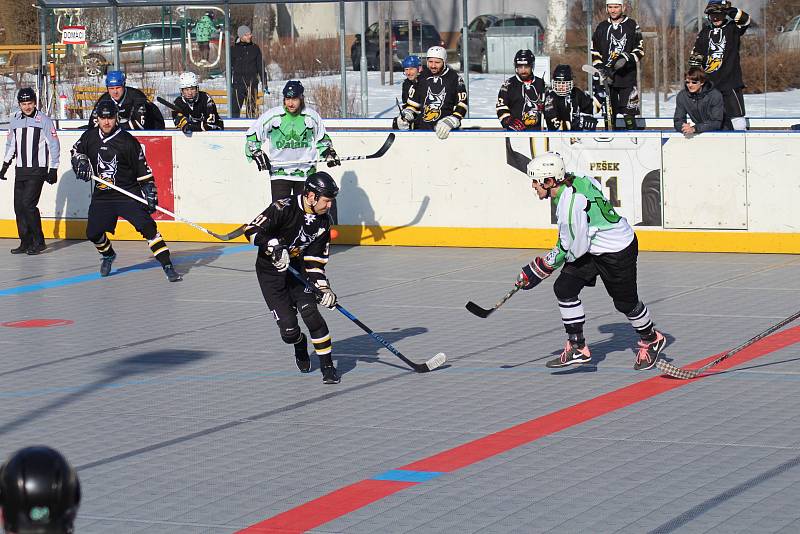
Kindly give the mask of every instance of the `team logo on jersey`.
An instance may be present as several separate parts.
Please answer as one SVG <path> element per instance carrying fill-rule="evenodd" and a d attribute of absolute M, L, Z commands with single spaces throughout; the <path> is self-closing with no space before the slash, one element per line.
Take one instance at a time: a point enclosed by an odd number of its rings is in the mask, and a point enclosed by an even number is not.
<path fill-rule="evenodd" d="M 722 63 L 726 46 L 726 36 L 721 32 L 712 31 L 709 35 L 709 41 L 708 54 L 706 60 L 706 65 L 704 69 L 708 74 L 716 71 L 722 66 Z M 716 41 L 714 40 L 715 34 L 719 34 L 719 39 Z"/>
<path fill-rule="evenodd" d="M 280 130 L 279 131 L 282 136 L 274 141 L 277 149 L 290 148 L 288 149 L 305 148 L 310 147 L 310 143 L 306 135 L 306 131 L 300 132 L 293 129 L 287 132 Z"/>
<path fill-rule="evenodd" d="M 98 152 L 97 167 L 99 176 L 104 180 L 113 184 L 115 183 L 115 177 L 117 172 L 118 164 L 116 155 L 109 161 L 104 160 Z M 108 187 L 97 182 L 97 188 L 103 190 L 108 189 Z"/>
<path fill-rule="evenodd" d="M 429 86 L 426 98 L 423 113 L 423 120 L 426 122 L 436 122 L 441 116 L 444 102 L 446 95 L 446 88 L 443 87 L 438 93 L 434 93 Z"/>
<path fill-rule="evenodd" d="M 529 97 L 528 93 L 523 91 L 524 96 L 524 100 L 522 112 L 522 122 L 527 126 L 534 126 L 538 123 L 539 117 L 538 110 L 535 102 Z"/>
<path fill-rule="evenodd" d="M 306 213 L 305 215 L 304 213 L 305 220 L 305 224 L 310 224 L 316 220 L 316 215 L 314 214 L 310 214 Z"/>
<path fill-rule="evenodd" d="M 619 39 L 612 34 L 610 34 L 609 49 L 609 57 L 611 61 L 615 61 L 624 50 L 627 43 L 627 35 L 623 34 Z"/>

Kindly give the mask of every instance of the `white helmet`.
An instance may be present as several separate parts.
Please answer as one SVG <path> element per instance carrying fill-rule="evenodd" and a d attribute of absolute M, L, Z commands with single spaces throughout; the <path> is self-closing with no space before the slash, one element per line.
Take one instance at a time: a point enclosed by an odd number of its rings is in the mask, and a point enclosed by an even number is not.
<path fill-rule="evenodd" d="M 441 59 L 445 64 L 447 61 L 447 51 L 443 47 L 439 46 L 433 46 L 428 49 L 426 54 L 426 58 L 434 58 Z"/>
<path fill-rule="evenodd" d="M 539 156 L 537 156 L 528 163 L 527 168 L 527 173 L 530 178 L 544 184 L 545 178 L 553 178 L 556 184 L 563 182 L 565 177 L 565 166 L 563 160 L 559 154 L 555 152 L 547 152 Z"/>
<path fill-rule="evenodd" d="M 605 6 L 612 5 L 622 5 L 624 4 L 623 0 L 606 0 L 605 4 L 607 5 Z"/>
<path fill-rule="evenodd" d="M 198 87 L 199 83 L 198 78 L 196 74 L 192 72 L 185 72 L 180 75 L 179 79 L 180 89 L 188 88 L 193 87 Z"/>

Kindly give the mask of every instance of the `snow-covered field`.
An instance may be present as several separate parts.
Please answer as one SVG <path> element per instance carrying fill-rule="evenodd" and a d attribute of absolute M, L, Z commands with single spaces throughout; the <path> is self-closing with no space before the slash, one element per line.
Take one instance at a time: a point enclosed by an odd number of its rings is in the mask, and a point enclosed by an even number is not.
<path fill-rule="evenodd" d="M 800 117 L 800 90 L 795 90 L 757 95 L 744 95 L 748 117 Z M 396 99 L 400 96 L 403 77 L 401 72 L 394 72 L 394 83 L 386 85 L 381 85 L 379 72 L 369 72 L 367 85 L 368 117 L 379 118 L 393 117 L 397 114 Z M 507 75 L 471 73 L 469 81 L 469 98 L 470 116 L 474 118 L 496 117 L 494 109 L 497 92 Z M 142 84 L 156 89 L 156 94 L 171 99 L 178 95 L 178 73 L 163 76 L 159 73 L 149 73 L 143 83 L 139 74 L 132 74 L 129 78 L 129 84 L 135 86 Z M 0 101 L 0 121 L 6 122 L 10 111 L 16 110 L 15 96 L 16 90 L 14 83 L 6 77 L 5 86 L 0 86 L 2 97 Z M 321 85 L 341 85 L 341 76 L 337 74 L 301 79 L 307 87 L 309 105 L 314 105 L 314 89 Z M 279 103 L 281 90 L 285 82 L 278 68 L 271 68 L 270 93 L 265 100 L 265 108 Z M 347 92 L 359 111 L 361 101 L 361 76 L 359 72 L 347 71 Z M 668 94 L 666 100 L 661 96 L 658 117 L 671 117 L 674 110 L 675 92 Z M 63 92 L 71 99 L 72 85 L 94 85 L 98 83 L 97 79 L 83 79 L 64 82 L 59 86 L 59 92 Z M 643 117 L 656 117 L 655 95 L 651 92 L 643 95 Z M 225 89 L 225 82 L 223 76 L 204 80 L 200 88 Z M 585 76 L 581 72 L 578 76 L 578 85 L 585 87 Z M 32 77 L 22 83 L 35 84 Z"/>

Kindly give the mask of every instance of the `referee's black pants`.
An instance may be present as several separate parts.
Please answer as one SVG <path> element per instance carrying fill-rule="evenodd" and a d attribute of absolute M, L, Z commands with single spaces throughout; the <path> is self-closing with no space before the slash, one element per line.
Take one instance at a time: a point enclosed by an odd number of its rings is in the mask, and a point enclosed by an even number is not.
<path fill-rule="evenodd" d="M 44 238 L 42 230 L 40 213 L 37 207 L 43 186 L 45 175 L 39 176 L 34 175 L 15 179 L 14 189 L 14 207 L 19 237 L 23 246 L 34 247 L 44 245 Z"/>

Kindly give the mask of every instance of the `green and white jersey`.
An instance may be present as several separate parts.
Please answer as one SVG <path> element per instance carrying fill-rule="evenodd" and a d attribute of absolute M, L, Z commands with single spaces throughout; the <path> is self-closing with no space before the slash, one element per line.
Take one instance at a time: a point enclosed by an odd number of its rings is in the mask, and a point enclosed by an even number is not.
<path fill-rule="evenodd" d="M 296 115 L 289 114 L 283 106 L 276 106 L 263 114 L 248 128 L 245 153 L 249 160 L 256 150 L 265 150 L 272 165 L 272 177 L 276 179 L 285 179 L 303 181 L 307 175 L 316 171 L 313 164 L 282 166 L 281 162 L 318 160 L 320 154 L 331 147 L 331 140 L 327 134 L 321 118 L 316 111 L 306 108 Z M 268 150 L 261 148 L 268 142 Z"/>
<path fill-rule="evenodd" d="M 571 186 L 563 185 L 553 201 L 558 204 L 556 210 L 559 238 L 557 244 L 545 257 L 546 263 L 554 268 L 558 268 L 566 262 L 572 262 L 587 253 L 597 255 L 604 253 L 617 252 L 627 247 L 634 240 L 634 232 L 624 217 L 620 216 L 602 192 L 600 184 L 593 178 L 576 176 Z"/>

